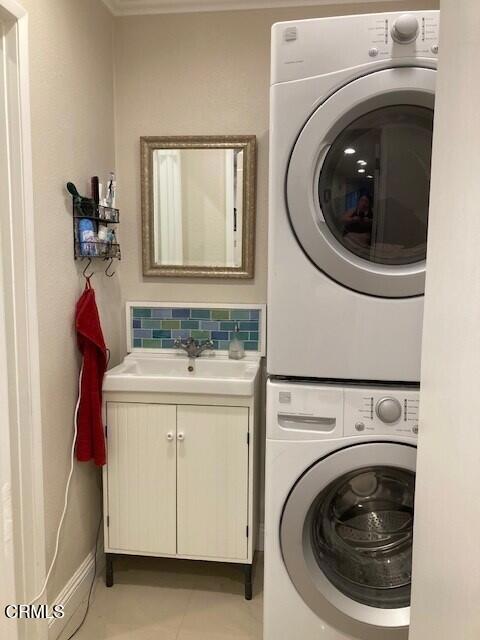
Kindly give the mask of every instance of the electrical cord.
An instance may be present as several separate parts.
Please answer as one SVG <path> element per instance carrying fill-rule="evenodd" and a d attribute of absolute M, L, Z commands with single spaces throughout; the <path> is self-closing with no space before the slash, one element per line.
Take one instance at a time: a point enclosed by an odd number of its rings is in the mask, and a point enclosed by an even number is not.
<path fill-rule="evenodd" d="M 68 497 L 70 485 L 74 470 L 75 450 L 78 429 L 77 420 L 81 397 L 81 387 L 83 372 L 83 363 L 82 365 L 79 377 L 78 390 L 78 397 L 75 409 L 74 418 L 74 433 L 70 455 L 70 468 L 64 495 L 64 505 L 57 531 L 55 549 L 53 557 L 41 590 L 29 603 L 30 606 L 40 599 L 45 592 L 52 572 L 58 556 L 60 535 L 63 527 L 68 505 Z"/>
<path fill-rule="evenodd" d="M 88 595 L 86 609 L 83 617 L 80 623 L 74 631 L 68 638 L 67 640 L 71 640 L 78 632 L 84 624 L 89 612 L 92 592 L 95 582 L 97 571 L 97 556 L 98 544 L 101 527 L 103 520 L 103 510 L 101 507 L 101 513 L 96 536 L 94 556 L 94 571 Z M 74 441 L 76 440 L 77 424 L 76 418 L 78 413 L 78 409 L 80 401 L 81 379 L 83 371 L 83 366 L 80 374 L 79 391 L 79 397 L 75 412 L 75 434 Z M 110 349 L 107 348 L 107 367 L 110 360 Z"/>
<path fill-rule="evenodd" d="M 88 595 L 86 609 L 83 617 L 80 623 L 72 634 L 68 638 L 67 640 L 71 640 L 78 632 L 84 624 L 89 612 L 92 592 L 95 582 L 97 571 L 97 553 L 99 537 L 102 523 L 103 519 L 103 513 L 102 511 L 100 518 L 96 536 L 95 548 L 94 557 L 94 569 L 93 576 Z"/>

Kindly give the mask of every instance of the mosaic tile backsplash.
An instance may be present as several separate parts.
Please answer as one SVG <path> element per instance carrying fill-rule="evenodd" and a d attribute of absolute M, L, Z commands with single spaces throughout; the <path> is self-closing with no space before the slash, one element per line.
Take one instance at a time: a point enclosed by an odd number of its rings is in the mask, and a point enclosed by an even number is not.
<path fill-rule="evenodd" d="M 133 307 L 131 316 L 133 348 L 169 349 L 174 348 L 174 340 L 178 338 L 185 339 L 191 337 L 200 341 L 211 339 L 214 344 L 214 349 L 223 350 L 228 350 L 229 342 L 233 337 L 237 323 L 239 327 L 238 338 L 244 342 L 245 351 L 258 351 L 260 343 L 260 309 L 231 309 L 147 307 Z"/>

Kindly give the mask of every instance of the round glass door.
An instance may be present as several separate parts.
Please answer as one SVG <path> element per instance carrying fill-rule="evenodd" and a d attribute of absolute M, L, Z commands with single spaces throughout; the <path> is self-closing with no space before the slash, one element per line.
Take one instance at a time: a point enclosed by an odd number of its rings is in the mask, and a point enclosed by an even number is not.
<path fill-rule="evenodd" d="M 294 586 L 305 603 L 324 620 L 328 614 L 327 603 L 351 619 L 377 627 L 398 628 L 409 626 L 415 479 L 416 448 L 407 444 L 370 442 L 352 446 L 335 452 L 318 461 L 297 480 L 285 503 L 280 526 L 280 542 L 285 567 Z"/>
<path fill-rule="evenodd" d="M 388 298 L 402 298 L 424 295 L 435 85 L 436 72 L 432 69 L 412 68 L 394 68 L 376 72 L 360 78 L 344 86 L 318 106 L 304 126 L 293 148 L 288 168 L 286 184 L 287 208 L 294 235 L 311 262 L 334 281 L 352 290 L 369 295 Z"/>
<path fill-rule="evenodd" d="M 328 485 L 319 495 L 312 506 L 308 518 L 309 525 L 305 535 L 311 536 L 311 544 L 315 559 L 319 567 L 337 589 L 354 601 L 374 607 L 389 609 L 410 606 L 414 492 L 415 476 L 413 472 L 392 467 L 374 466 L 348 473 Z"/>
<path fill-rule="evenodd" d="M 321 169 L 318 190 L 320 207 L 325 221 L 336 240 L 350 252 L 365 260 L 386 265 L 406 265 L 424 261 L 426 257 L 433 119 L 433 111 L 424 107 L 405 105 L 396 105 L 375 110 L 359 118 L 345 128 L 330 147 Z"/>

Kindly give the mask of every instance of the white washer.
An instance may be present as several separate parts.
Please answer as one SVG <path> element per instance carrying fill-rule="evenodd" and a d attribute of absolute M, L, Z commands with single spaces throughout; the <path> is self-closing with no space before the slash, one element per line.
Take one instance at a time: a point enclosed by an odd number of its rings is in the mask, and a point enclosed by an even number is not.
<path fill-rule="evenodd" d="M 307 640 L 403 640 L 408 636 L 416 447 L 418 424 L 418 390 L 412 387 L 401 388 L 318 385 L 269 381 L 267 385 L 267 416 L 265 542 L 264 640 L 291 640 L 297 637 Z"/>
<path fill-rule="evenodd" d="M 424 11 L 407 14 L 392 13 L 351 16 L 278 23 L 272 29 L 269 226 L 268 373 L 274 375 L 335 379 L 408 382 L 419 380 L 434 98 L 438 47 L 439 11 Z"/>

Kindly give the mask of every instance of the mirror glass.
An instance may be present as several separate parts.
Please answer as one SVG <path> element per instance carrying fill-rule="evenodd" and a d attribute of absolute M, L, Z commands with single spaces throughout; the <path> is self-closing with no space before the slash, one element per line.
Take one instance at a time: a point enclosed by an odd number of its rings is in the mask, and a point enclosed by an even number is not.
<path fill-rule="evenodd" d="M 253 208 L 252 141 L 214 143 L 210 139 L 202 145 L 197 138 L 192 144 L 186 140 L 175 144 L 175 139 L 143 138 L 142 142 L 149 145 L 146 159 L 142 157 L 145 181 L 144 188 L 144 275 L 196 275 L 220 277 L 253 277 L 253 231 L 254 215 Z"/>
<path fill-rule="evenodd" d="M 242 220 L 243 150 L 233 149 L 158 149 L 153 152 L 154 229 L 155 247 L 155 262 L 160 265 L 187 265 L 240 267 L 242 258 Z"/>

